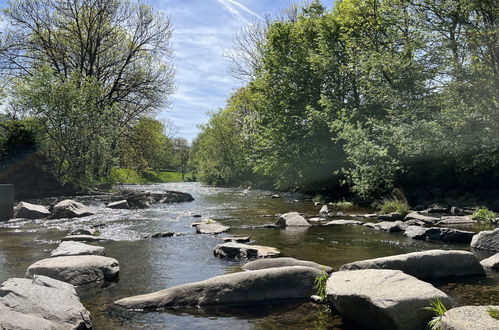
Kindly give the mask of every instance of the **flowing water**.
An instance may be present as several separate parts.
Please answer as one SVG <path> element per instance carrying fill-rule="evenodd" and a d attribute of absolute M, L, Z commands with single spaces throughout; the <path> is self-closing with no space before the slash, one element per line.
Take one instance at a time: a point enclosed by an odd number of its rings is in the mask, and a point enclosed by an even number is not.
<path fill-rule="evenodd" d="M 46 220 L 32 221 L 18 220 L 0 224 L 0 282 L 12 277 L 23 277 L 28 266 L 36 261 L 47 257 L 69 231 L 82 227 L 97 226 L 101 236 L 112 240 L 98 244 L 105 247 L 107 255 L 120 261 L 120 280 L 104 288 L 80 288 L 79 292 L 82 302 L 91 313 L 95 329 L 223 329 L 227 328 L 248 329 L 317 329 L 325 328 L 352 329 L 352 325 L 342 321 L 341 317 L 319 305 L 304 301 L 284 302 L 237 308 L 177 310 L 153 312 L 133 312 L 112 308 L 112 302 L 124 297 L 156 291 L 176 285 L 203 280 L 215 276 L 237 271 L 244 262 L 229 261 L 215 257 L 212 252 L 215 245 L 221 242 L 217 236 L 196 234 L 190 223 L 200 220 L 194 214 L 213 219 L 232 227 L 228 235 L 250 236 L 254 244 L 276 247 L 286 256 L 313 261 L 337 268 L 345 263 L 365 259 L 437 248 L 469 250 L 469 245 L 419 241 L 406 238 L 400 233 L 387 233 L 360 226 L 314 226 L 309 228 L 255 229 L 250 227 L 275 222 L 273 214 L 294 211 L 316 215 L 321 208 L 294 196 L 271 199 L 268 191 L 252 190 L 245 196 L 240 189 L 206 187 L 197 183 L 172 183 L 144 186 L 132 186 L 133 189 L 152 190 L 176 190 L 191 193 L 195 199 L 192 203 L 158 204 L 146 210 L 113 210 L 104 208 L 104 200 L 96 198 L 79 198 L 84 202 L 96 208 L 98 215 L 77 219 Z M 458 305 L 471 304 L 499 304 L 499 275 L 489 274 L 484 278 L 469 278 L 433 283 L 453 298 Z M 347 215 L 330 219 L 355 219 L 367 222 L 372 220 L 347 216 L 371 212 L 365 209 L 344 210 Z M 170 231 L 184 235 L 157 239 L 143 239 L 147 234 Z M 476 255 L 481 259 L 488 257 L 491 253 L 482 252 Z M 472 226 L 467 229 L 476 231 L 488 228 Z"/>

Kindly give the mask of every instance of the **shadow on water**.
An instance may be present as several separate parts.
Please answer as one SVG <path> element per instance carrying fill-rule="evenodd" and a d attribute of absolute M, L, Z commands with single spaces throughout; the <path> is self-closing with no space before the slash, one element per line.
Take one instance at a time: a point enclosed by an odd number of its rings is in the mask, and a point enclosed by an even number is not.
<path fill-rule="evenodd" d="M 313 261 L 337 268 L 352 261 L 437 248 L 470 250 L 468 245 L 410 240 L 399 233 L 387 233 L 360 226 L 317 226 L 294 229 L 255 229 L 251 227 L 275 222 L 274 214 L 295 211 L 316 217 L 321 207 L 299 200 L 300 196 L 269 197 L 267 191 L 252 190 L 245 196 L 240 189 L 206 187 L 196 183 L 169 183 L 125 188 L 152 190 L 177 190 L 191 193 L 196 201 L 187 203 L 156 205 L 146 210 L 111 210 L 104 207 L 104 200 L 92 198 L 80 199 L 98 210 L 98 215 L 77 219 L 26 221 L 21 220 L 0 224 L 0 282 L 12 277 L 23 277 L 28 266 L 39 259 L 46 258 L 68 232 L 79 227 L 98 226 L 101 236 L 111 240 L 98 244 L 106 248 L 106 254 L 120 261 L 120 281 L 105 288 L 83 287 L 78 290 L 83 304 L 89 309 L 96 329 L 199 329 L 355 329 L 354 325 L 343 322 L 341 318 L 321 305 L 305 302 L 276 302 L 254 306 L 149 312 L 130 312 L 113 308 L 112 302 L 124 297 L 152 292 L 173 286 L 207 279 L 214 276 L 239 271 L 244 261 L 229 261 L 213 257 L 213 248 L 222 241 L 217 236 L 197 235 L 191 223 L 200 220 L 191 216 L 199 213 L 204 218 L 213 218 L 233 228 L 226 235 L 251 236 L 252 243 L 276 247 L 286 256 Z M 499 278 L 496 273 L 484 278 L 470 278 L 434 283 L 441 289 L 452 296 L 458 304 L 498 304 Z M 184 235 L 157 239 L 142 239 L 151 233 L 171 231 Z M 372 220 L 353 217 L 354 213 L 369 213 L 373 210 L 355 209 L 342 216 L 329 219 L 354 219 L 367 222 Z M 477 254 L 480 259 L 490 256 L 486 251 Z M 487 228 L 467 227 L 476 231 Z"/>

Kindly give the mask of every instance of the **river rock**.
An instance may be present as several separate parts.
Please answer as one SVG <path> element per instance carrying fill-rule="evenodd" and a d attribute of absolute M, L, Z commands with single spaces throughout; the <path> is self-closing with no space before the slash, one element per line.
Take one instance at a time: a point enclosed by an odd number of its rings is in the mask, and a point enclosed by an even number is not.
<path fill-rule="evenodd" d="M 327 214 L 331 212 L 331 211 L 328 206 L 329 205 L 323 205 L 320 210 L 319 213 L 322 214 Z"/>
<path fill-rule="evenodd" d="M 442 216 L 436 224 L 437 225 L 462 225 L 473 224 L 477 222 L 478 221 L 474 220 L 469 216 Z"/>
<path fill-rule="evenodd" d="M 113 202 L 109 203 L 106 207 L 108 208 L 115 209 L 129 209 L 130 207 L 130 206 L 127 201 L 128 200 L 120 200 L 118 201 Z"/>
<path fill-rule="evenodd" d="M 487 231 L 482 231 L 475 235 L 473 237 L 470 245 L 472 248 L 479 249 L 495 251 L 499 251 L 499 228 L 493 230 Z"/>
<path fill-rule="evenodd" d="M 400 221 L 391 222 L 389 221 L 381 221 L 383 222 L 373 223 L 364 223 L 363 226 L 366 227 L 372 228 L 378 230 L 389 232 L 397 232 L 404 231 L 407 227 L 407 226 L 404 222 Z"/>
<path fill-rule="evenodd" d="M 428 206 L 425 210 L 421 211 L 421 213 L 429 213 L 427 214 L 434 213 L 447 213 L 449 210 L 449 206 L 437 203 L 436 203 Z"/>
<path fill-rule="evenodd" d="M 35 219 L 39 219 L 47 217 L 50 215 L 50 211 L 46 207 L 41 205 L 37 205 L 25 202 L 21 202 L 16 205 L 14 209 L 14 213 L 13 218 Z"/>
<path fill-rule="evenodd" d="M 363 222 L 354 220 L 332 220 L 334 221 L 330 221 L 323 225 L 326 225 L 324 226 L 337 225 L 363 225 Z"/>
<path fill-rule="evenodd" d="M 289 226 L 296 226 L 307 227 L 311 226 L 306 220 L 305 218 L 301 216 L 298 212 L 288 212 L 290 213 L 281 214 L 279 218 L 275 224 L 277 227 L 282 228 Z"/>
<path fill-rule="evenodd" d="M 7 329 L 92 329 L 92 324 L 90 314 L 81 303 L 73 286 L 69 284 L 50 278 L 43 276 L 38 276 L 33 279 L 12 278 L 7 280 L 0 285 L 0 328 Z"/>
<path fill-rule="evenodd" d="M 51 252 L 50 257 L 68 256 L 85 255 L 96 255 L 105 256 L 105 249 L 104 247 L 89 245 L 83 243 L 72 241 L 64 241 L 54 250 Z"/>
<path fill-rule="evenodd" d="M 416 226 L 410 226 L 405 230 L 404 235 L 412 239 L 427 240 L 441 240 L 445 242 L 454 243 L 470 243 L 472 238 L 476 233 L 469 231 L 465 231 L 452 228 L 448 228 L 434 227 L 428 228 Z"/>
<path fill-rule="evenodd" d="M 268 303 L 273 300 L 294 299 L 308 299 L 314 292 L 314 279 L 322 273 L 318 269 L 310 267 L 295 266 L 289 267 L 274 268 L 229 274 L 214 277 L 204 281 L 181 285 L 156 292 L 122 299 L 114 302 L 117 305 L 129 309 L 150 309 L 226 305 L 250 305 L 258 303 Z"/>
<path fill-rule="evenodd" d="M 424 222 L 426 224 L 432 224 L 436 223 L 439 219 L 438 218 L 425 215 L 421 214 L 417 212 L 410 212 L 410 213 L 406 215 L 404 219 L 405 221 L 412 220 L 416 220 Z"/>
<path fill-rule="evenodd" d="M 499 330 L 499 320 L 491 317 L 488 311 L 491 309 L 495 309 L 499 311 L 499 306 L 460 306 L 462 307 L 453 308 L 447 311 L 443 316 L 441 320 L 441 330 Z"/>
<path fill-rule="evenodd" d="M 112 258 L 101 256 L 64 256 L 60 257 L 43 259 L 29 266 L 26 273 L 26 278 L 32 278 L 36 275 L 43 275 L 75 285 L 82 285 L 95 282 L 110 282 L 116 280 L 119 274 L 119 264 L 117 260 Z"/>
<path fill-rule="evenodd" d="M 219 234 L 227 231 L 231 228 L 227 226 L 225 226 L 216 221 L 209 219 L 200 222 L 195 225 L 197 234 Z"/>
<path fill-rule="evenodd" d="M 152 238 L 159 238 L 172 237 L 176 234 L 173 232 L 157 232 L 155 233 L 150 235 L 144 236 L 145 239 Z"/>
<path fill-rule="evenodd" d="M 313 217 L 308 219 L 307 218 L 307 222 L 322 222 L 327 221 L 327 219 L 322 217 Z"/>
<path fill-rule="evenodd" d="M 410 238 L 418 240 L 439 240 L 440 238 L 441 233 L 440 228 L 432 227 L 434 228 L 428 228 L 417 226 L 410 226 L 404 231 L 404 235 Z"/>
<path fill-rule="evenodd" d="M 459 216 L 471 215 L 476 211 L 471 208 L 467 208 L 451 207 L 450 212 L 452 215 Z"/>
<path fill-rule="evenodd" d="M 121 200 L 126 200 L 132 209 L 141 209 L 150 207 L 153 203 L 164 203 L 185 202 L 189 202 L 194 200 L 191 194 L 175 191 L 151 192 L 146 191 L 132 190 L 127 190 L 119 193 L 114 198 Z"/>
<path fill-rule="evenodd" d="M 250 245 L 232 242 L 225 243 L 219 244 L 214 248 L 214 255 L 222 258 L 233 259 L 265 258 L 279 255 L 280 251 L 275 248 L 271 247 L 256 245 Z"/>
<path fill-rule="evenodd" d="M 340 271 L 348 270 L 369 269 L 387 269 L 400 270 L 407 274 L 414 276 L 420 279 L 428 279 L 474 275 L 484 275 L 484 270 L 473 253 L 467 251 L 453 250 L 429 250 L 427 251 L 416 252 L 354 262 L 341 266 Z"/>
<path fill-rule="evenodd" d="M 485 259 L 480 262 L 482 266 L 488 268 L 493 269 L 497 271 L 499 271 L 499 253 L 496 254 L 486 259 Z"/>
<path fill-rule="evenodd" d="M 404 217 L 401 213 L 397 212 L 393 212 L 386 214 L 382 214 L 378 215 L 378 219 L 384 221 L 396 221 L 403 220 L 404 218 Z"/>
<path fill-rule="evenodd" d="M 226 242 L 232 242 L 243 243 L 250 242 L 251 238 L 252 237 L 246 236 L 231 236 L 227 237 L 221 237 L 220 239 Z"/>
<path fill-rule="evenodd" d="M 81 228 L 71 231 L 68 235 L 68 236 L 79 235 L 88 235 L 92 236 L 96 235 L 97 232 L 96 229 L 92 228 Z"/>
<path fill-rule="evenodd" d="M 440 299 L 448 307 L 452 303 L 447 295 L 430 284 L 397 270 L 357 270 L 348 272 L 342 271 L 333 273 L 327 281 L 326 292 L 329 302 L 342 316 L 368 328 L 377 329 L 423 329 L 426 324 L 433 317 L 433 312 L 424 309 L 430 302 L 436 298 Z"/>
<path fill-rule="evenodd" d="M 106 241 L 106 239 L 101 237 L 89 235 L 69 235 L 63 238 L 62 237 L 62 241 L 75 241 L 94 242 L 101 242 Z"/>
<path fill-rule="evenodd" d="M 52 212 L 50 218 L 55 219 L 63 218 L 67 218 L 82 217 L 96 214 L 95 210 L 89 207 L 88 207 L 81 203 L 71 200 L 67 199 L 62 201 L 58 203 L 53 207 Z"/>
<path fill-rule="evenodd" d="M 297 259 L 288 257 L 281 257 L 277 258 L 261 259 L 249 262 L 240 267 L 244 270 L 248 270 L 250 271 L 264 269 L 279 267 L 298 266 L 312 267 L 320 270 L 327 273 L 331 273 L 333 270 L 331 267 L 319 264 L 314 262 L 302 260 Z"/>

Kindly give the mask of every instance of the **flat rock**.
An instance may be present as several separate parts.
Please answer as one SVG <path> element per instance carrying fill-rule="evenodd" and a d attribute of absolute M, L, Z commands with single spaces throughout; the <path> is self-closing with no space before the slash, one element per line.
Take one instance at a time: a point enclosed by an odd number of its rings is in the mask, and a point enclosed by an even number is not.
<path fill-rule="evenodd" d="M 348 270 L 369 269 L 387 269 L 400 270 L 407 274 L 414 276 L 420 279 L 428 279 L 463 276 L 474 275 L 484 275 L 484 270 L 473 253 L 467 251 L 453 250 L 430 250 L 426 251 L 416 252 L 354 262 L 341 266 L 340 271 Z"/>
<path fill-rule="evenodd" d="M 469 231 L 465 231 L 452 228 L 433 227 L 429 228 L 422 227 L 416 226 L 410 226 L 405 230 L 404 235 L 412 239 L 427 240 L 440 240 L 445 242 L 454 243 L 470 243 L 472 238 L 476 233 Z"/>
<path fill-rule="evenodd" d="M 36 275 L 42 275 L 75 285 L 82 285 L 95 282 L 109 282 L 114 281 L 118 278 L 119 272 L 119 264 L 117 260 L 112 258 L 101 256 L 63 256 L 61 257 L 42 259 L 29 266 L 26 273 L 26 278 L 32 278 Z"/>
<path fill-rule="evenodd" d="M 216 221 L 209 219 L 200 222 L 195 225 L 197 234 L 219 234 L 227 231 L 231 228 L 227 226 L 225 226 Z"/>
<path fill-rule="evenodd" d="M 313 218 L 308 218 L 307 221 L 310 222 L 322 222 L 327 221 L 327 219 L 322 217 L 311 217 Z"/>
<path fill-rule="evenodd" d="M 61 239 L 63 241 L 77 241 L 96 242 L 102 242 L 107 240 L 101 237 L 89 235 L 69 235 Z"/>
<path fill-rule="evenodd" d="M 249 262 L 240 267 L 244 270 L 251 270 L 249 271 L 264 269 L 279 267 L 298 266 L 312 267 L 320 270 L 327 273 L 331 273 L 333 270 L 331 267 L 323 265 L 310 261 L 301 260 L 293 258 L 287 257 L 281 257 L 277 258 L 261 259 Z"/>
<path fill-rule="evenodd" d="M 68 236 L 77 235 L 88 235 L 92 236 L 96 235 L 97 232 L 96 229 L 92 228 L 81 228 L 71 231 L 68 235 Z"/>
<path fill-rule="evenodd" d="M 337 225 L 363 225 L 363 222 L 354 220 L 332 220 L 334 221 L 330 221 L 323 225 L 326 225 L 324 226 Z"/>
<path fill-rule="evenodd" d="M 429 213 L 427 214 L 436 213 L 440 214 L 443 213 L 447 213 L 449 210 L 449 206 L 442 204 L 436 203 L 428 206 L 425 210 L 421 211 L 423 213 Z"/>
<path fill-rule="evenodd" d="M 493 269 L 497 271 L 499 271 L 499 253 L 496 254 L 486 259 L 485 259 L 480 262 L 482 266 L 488 268 Z"/>
<path fill-rule="evenodd" d="M 374 213 L 370 214 L 363 214 L 362 217 L 367 218 L 377 218 L 378 216 L 378 214 L 377 213 Z"/>
<path fill-rule="evenodd" d="M 51 252 L 50 257 L 70 256 L 83 255 L 96 255 L 105 256 L 105 249 L 104 247 L 89 245 L 83 243 L 72 241 L 64 241 L 54 250 Z"/>
<path fill-rule="evenodd" d="M 58 203 L 53 207 L 52 212 L 50 216 L 51 219 L 67 218 L 82 217 L 96 214 L 96 211 L 93 209 L 84 205 L 84 204 L 71 200 L 67 199 L 62 201 Z"/>
<path fill-rule="evenodd" d="M 308 299 L 314 292 L 314 279 L 322 273 L 318 269 L 310 267 L 294 266 L 235 273 L 214 277 L 204 281 L 181 285 L 156 292 L 122 299 L 114 302 L 115 304 L 124 308 L 137 310 L 138 309 L 149 310 L 153 309 L 223 305 L 250 305 L 263 302 L 288 299 Z"/>
<path fill-rule="evenodd" d="M 232 242 L 228 242 L 226 243 L 218 244 L 214 250 L 214 255 L 222 258 L 233 259 L 265 258 L 269 257 L 278 256 L 281 252 L 275 248 L 271 247 L 256 245 L 250 245 Z"/>
<path fill-rule="evenodd" d="M 116 209 L 129 209 L 130 207 L 130 206 L 127 201 L 128 200 L 118 200 L 120 201 L 111 202 L 106 206 L 107 208 Z"/>
<path fill-rule="evenodd" d="M 371 223 L 364 223 L 363 226 L 366 227 L 372 228 L 378 230 L 389 232 L 397 232 L 404 231 L 407 227 L 407 226 L 404 222 L 400 221 L 390 222 L 392 221 L 381 221 L 383 222 Z"/>
<path fill-rule="evenodd" d="M 452 303 L 447 295 L 430 284 L 397 270 L 357 270 L 348 272 L 342 271 L 333 273 L 327 281 L 326 292 L 329 302 L 342 316 L 366 327 L 377 329 L 422 329 L 433 316 L 433 312 L 424 309 L 430 302 L 436 298 L 440 299 L 448 307 Z"/>
<path fill-rule="evenodd" d="M 464 225 L 477 223 L 477 221 L 472 219 L 470 216 L 442 216 L 436 224 L 437 225 Z"/>
<path fill-rule="evenodd" d="M 275 224 L 276 226 L 281 228 L 289 226 L 294 226 L 307 227 L 311 226 L 306 220 L 305 218 L 301 216 L 298 212 L 288 212 L 290 213 L 281 214 L 279 218 Z"/>
<path fill-rule="evenodd" d="M 37 205 L 25 202 L 21 202 L 16 205 L 14 209 L 14 213 L 13 218 L 35 219 L 39 219 L 47 217 L 50 215 L 50 211 L 46 207 L 41 205 Z"/>
<path fill-rule="evenodd" d="M 243 243 L 250 242 L 251 238 L 252 237 L 246 236 L 231 236 L 227 237 L 221 237 L 220 239 L 226 242 L 232 242 Z"/>
<path fill-rule="evenodd" d="M 470 246 L 473 248 L 494 251 L 499 251 L 499 228 L 493 230 L 487 231 L 482 231 L 477 234 L 473 236 Z"/>
<path fill-rule="evenodd" d="M 443 316 L 441 320 L 441 330 L 499 330 L 499 321 L 490 316 L 488 310 L 493 309 L 499 310 L 499 306 L 463 306 L 461 307 L 453 308 L 447 311 Z"/>
<path fill-rule="evenodd" d="M 73 286 L 69 284 L 50 278 L 43 276 L 38 276 L 33 279 L 12 278 L 7 280 L 0 285 L 0 328 L 6 329 L 92 329 L 92 324 L 90 314 L 81 303 Z"/>
<path fill-rule="evenodd" d="M 421 214 L 417 212 L 410 212 L 410 213 L 406 215 L 404 219 L 405 221 L 412 220 L 416 220 L 424 222 L 426 224 L 433 224 L 440 220 L 439 219 L 439 218 L 429 216 Z"/>
<path fill-rule="evenodd" d="M 404 218 L 404 217 L 401 213 L 397 212 L 390 212 L 392 213 L 384 214 L 380 214 L 378 215 L 378 219 L 384 221 L 396 221 L 403 220 Z"/>

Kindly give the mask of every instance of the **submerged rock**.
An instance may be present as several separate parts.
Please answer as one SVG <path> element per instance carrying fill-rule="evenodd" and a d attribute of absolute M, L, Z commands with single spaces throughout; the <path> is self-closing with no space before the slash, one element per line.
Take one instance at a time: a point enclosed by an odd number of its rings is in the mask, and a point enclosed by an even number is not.
<path fill-rule="evenodd" d="M 99 242 L 106 241 L 106 239 L 101 237 L 89 235 L 69 235 L 63 238 L 62 237 L 62 241 L 76 241 L 95 242 Z"/>
<path fill-rule="evenodd" d="M 334 221 L 330 221 L 323 225 L 326 225 L 324 226 L 337 225 L 363 225 L 363 222 L 354 220 L 332 220 Z"/>
<path fill-rule="evenodd" d="M 32 278 L 36 275 L 43 275 L 75 285 L 82 285 L 97 282 L 109 282 L 114 281 L 118 278 L 119 272 L 119 264 L 117 260 L 112 258 L 100 256 L 66 256 L 44 259 L 36 262 L 27 268 L 26 278 Z"/>
<path fill-rule="evenodd" d="M 203 281 L 172 287 L 161 291 L 122 299 L 115 301 L 116 305 L 129 309 L 150 309 L 226 305 L 248 305 L 286 299 L 308 299 L 314 292 L 314 279 L 322 273 L 317 268 L 294 266 L 235 273 L 219 276 Z"/>
<path fill-rule="evenodd" d="M 499 251 L 499 228 L 493 230 L 487 231 L 482 231 L 477 234 L 473 236 L 470 246 L 473 248 L 494 251 Z"/>
<path fill-rule="evenodd" d="M 249 271 L 264 269 L 279 267 L 297 266 L 301 266 L 310 267 L 316 268 L 327 273 L 331 273 L 333 270 L 331 267 L 319 264 L 314 262 L 302 260 L 297 259 L 288 257 L 280 257 L 278 258 L 262 259 L 249 262 L 240 267 L 244 270 L 251 270 Z"/>
<path fill-rule="evenodd" d="M 115 209 L 129 209 L 130 207 L 130 206 L 127 201 L 128 200 L 120 200 L 118 201 L 113 202 L 109 203 L 106 207 L 108 208 Z"/>
<path fill-rule="evenodd" d="M 290 226 L 294 226 L 307 227 L 311 226 L 306 220 L 305 218 L 301 216 L 298 212 L 288 212 L 290 213 L 280 214 L 279 218 L 275 224 L 276 226 L 281 228 Z"/>
<path fill-rule="evenodd" d="M 222 258 L 233 259 L 265 258 L 279 255 L 280 251 L 275 248 L 271 247 L 256 245 L 250 245 L 232 242 L 217 244 L 214 250 L 214 255 Z"/>
<path fill-rule="evenodd" d="M 371 259 L 349 263 L 342 266 L 339 271 L 365 269 L 387 269 L 400 270 L 407 274 L 414 276 L 421 279 L 428 279 L 474 275 L 484 275 L 484 270 L 473 253 L 467 251 L 453 250 L 430 250 L 424 251 Z"/>
<path fill-rule="evenodd" d="M 6 329 L 92 329 L 92 324 L 90 314 L 81 303 L 73 286 L 69 284 L 50 278 L 43 276 L 37 276 L 33 279 L 12 278 L 7 280 L 0 285 L 0 328 Z"/>
<path fill-rule="evenodd" d="M 50 218 L 55 219 L 63 218 L 67 218 L 82 217 L 96 214 L 95 210 L 89 207 L 88 207 L 81 203 L 71 200 L 67 199 L 62 201 L 58 203 L 53 207 L 52 212 Z"/>
<path fill-rule="evenodd" d="M 14 213 L 13 218 L 35 219 L 39 219 L 47 217 L 50 215 L 50 211 L 46 207 L 42 205 L 37 205 L 25 202 L 21 202 L 16 205 L 14 209 Z"/>
<path fill-rule="evenodd" d="M 493 269 L 497 271 L 499 271 L 499 253 L 496 254 L 486 259 L 485 259 L 480 262 L 482 266 L 488 268 Z"/>
<path fill-rule="evenodd" d="M 447 311 L 443 316 L 441 320 L 441 330 L 490 330 L 499 329 L 499 320 L 492 317 L 488 312 L 493 309 L 499 313 L 499 306 L 460 306 L 462 307 L 453 308 Z"/>
<path fill-rule="evenodd" d="M 158 232 L 153 234 L 145 236 L 144 237 L 145 239 L 152 238 L 160 238 L 171 237 L 175 236 L 175 233 L 173 232 Z"/>
<path fill-rule="evenodd" d="M 54 250 L 51 252 L 50 257 L 68 256 L 85 255 L 96 255 L 105 256 L 105 249 L 104 247 L 88 245 L 83 243 L 72 241 L 64 241 Z"/>
<path fill-rule="evenodd" d="M 333 273 L 327 281 L 326 292 L 330 304 L 344 317 L 369 328 L 380 329 L 423 329 L 428 321 L 434 316 L 433 312 L 423 309 L 429 306 L 429 302 L 438 297 L 447 307 L 452 303 L 447 295 L 430 284 L 397 270 L 356 270 L 347 272 L 343 271 Z"/>

